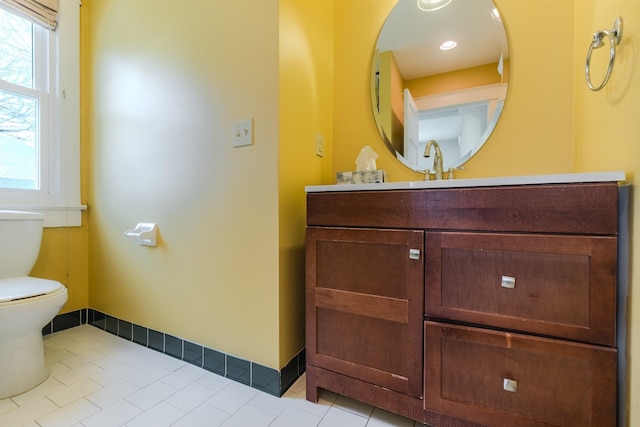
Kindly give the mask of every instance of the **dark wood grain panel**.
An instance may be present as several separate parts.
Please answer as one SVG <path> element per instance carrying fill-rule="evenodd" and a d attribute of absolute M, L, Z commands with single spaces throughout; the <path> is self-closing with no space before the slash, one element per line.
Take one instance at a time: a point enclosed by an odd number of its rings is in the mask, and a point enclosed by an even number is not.
<path fill-rule="evenodd" d="M 427 233 L 426 242 L 427 259 L 425 303 L 425 313 L 431 317 L 496 327 L 606 345 L 615 345 L 616 297 L 616 238 L 612 237 L 478 233 L 435 232 Z M 512 289 L 501 287 L 503 275 L 513 277 L 516 286 Z"/>
<path fill-rule="evenodd" d="M 494 331 L 430 322 L 425 323 L 425 406 L 429 409 L 488 426 L 514 425 L 525 427 L 559 426 L 568 427 L 614 427 L 616 423 L 616 367 L 617 355 L 615 349 Z M 507 391 L 504 387 L 504 379 L 517 381 L 515 390 Z"/>
<path fill-rule="evenodd" d="M 489 231 L 613 235 L 617 233 L 617 211 L 618 189 L 617 183 L 540 185 L 412 190 L 311 193 L 307 194 L 307 224 L 321 226 L 372 227 L 414 229 L 480 230 Z"/>
<path fill-rule="evenodd" d="M 316 293 L 316 303 L 318 307 L 326 308 L 336 311 L 348 312 L 362 316 L 372 317 L 387 321 L 407 324 L 409 308 L 407 300 L 394 299 L 375 295 L 363 294 L 323 288 L 317 288 Z"/>
<path fill-rule="evenodd" d="M 306 309 L 307 363 L 420 398 L 422 394 L 422 328 L 424 289 L 424 231 L 325 228 L 309 227 L 307 231 Z M 410 250 L 418 251 L 418 259 L 411 259 Z"/>

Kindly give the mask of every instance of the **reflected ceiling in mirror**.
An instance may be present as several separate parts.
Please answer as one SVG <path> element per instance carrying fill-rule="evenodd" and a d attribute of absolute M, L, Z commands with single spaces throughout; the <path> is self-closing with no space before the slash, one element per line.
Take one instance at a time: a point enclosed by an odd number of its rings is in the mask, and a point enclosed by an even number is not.
<path fill-rule="evenodd" d="M 433 170 L 433 158 L 423 158 L 424 150 L 428 140 L 435 139 L 442 149 L 445 169 L 459 167 L 480 149 L 492 132 L 501 114 L 508 87 L 509 63 L 509 50 L 502 18 L 491 0 L 453 0 L 445 7 L 429 12 L 421 10 L 415 0 L 399 0 L 389 15 L 380 33 L 372 63 L 371 92 L 375 120 L 384 142 L 402 163 L 416 171 Z M 455 47 L 446 49 L 447 42 Z"/>

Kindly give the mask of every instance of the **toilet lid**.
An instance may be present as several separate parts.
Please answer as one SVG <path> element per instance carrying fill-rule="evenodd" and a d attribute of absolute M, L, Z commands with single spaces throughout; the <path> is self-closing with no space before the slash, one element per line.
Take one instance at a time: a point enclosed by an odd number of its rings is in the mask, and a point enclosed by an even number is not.
<path fill-rule="evenodd" d="M 49 294 L 59 290 L 64 286 L 60 283 L 52 280 L 29 277 L 25 276 L 26 277 L 21 277 L 4 279 L 0 279 L 0 303 L 39 296 Z"/>

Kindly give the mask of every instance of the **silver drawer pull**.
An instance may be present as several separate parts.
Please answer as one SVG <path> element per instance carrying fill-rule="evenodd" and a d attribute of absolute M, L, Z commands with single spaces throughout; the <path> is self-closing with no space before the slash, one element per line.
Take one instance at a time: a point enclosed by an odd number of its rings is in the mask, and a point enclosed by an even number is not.
<path fill-rule="evenodd" d="M 502 276 L 502 280 L 501 285 L 503 288 L 514 289 L 515 287 L 515 279 L 514 277 L 506 276 Z"/>
<path fill-rule="evenodd" d="M 503 378 L 503 389 L 506 391 L 515 393 L 516 392 L 517 392 L 518 385 L 517 381 L 505 378 L 504 380 Z"/>
<path fill-rule="evenodd" d="M 409 252 L 409 258 L 414 260 L 418 260 L 420 259 L 421 251 L 418 249 L 410 249 Z"/>

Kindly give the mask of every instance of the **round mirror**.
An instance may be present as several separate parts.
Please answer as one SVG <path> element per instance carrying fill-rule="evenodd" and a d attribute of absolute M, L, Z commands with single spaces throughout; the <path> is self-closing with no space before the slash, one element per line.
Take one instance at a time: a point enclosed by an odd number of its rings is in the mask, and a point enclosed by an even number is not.
<path fill-rule="evenodd" d="M 476 153 L 486 141 L 493 130 L 501 113 L 508 88 L 509 54 L 506 34 L 500 14 L 491 0 L 399 0 L 389 15 L 379 35 L 372 64 L 371 93 L 375 120 L 384 142 L 402 163 L 416 171 L 433 170 L 433 157 L 424 158 L 428 140 L 435 140 L 441 149 L 444 170 L 459 167 Z"/>

